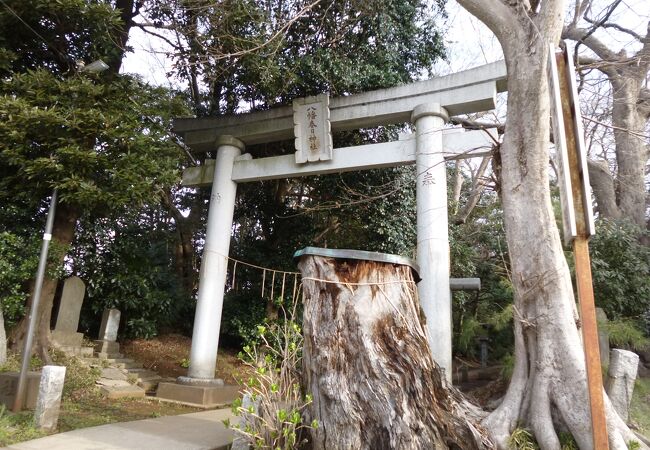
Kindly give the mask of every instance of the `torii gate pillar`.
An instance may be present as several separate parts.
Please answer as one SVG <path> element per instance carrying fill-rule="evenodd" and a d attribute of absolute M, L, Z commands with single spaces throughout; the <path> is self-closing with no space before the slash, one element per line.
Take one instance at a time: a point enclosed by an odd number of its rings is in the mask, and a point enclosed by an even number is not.
<path fill-rule="evenodd" d="M 452 369 L 452 330 L 450 280 L 450 266 L 448 232 L 446 168 L 443 153 L 443 137 L 442 128 L 448 120 L 447 111 L 437 103 L 428 103 L 417 106 L 413 111 L 411 119 L 416 128 L 416 181 L 417 215 L 417 261 L 422 279 L 418 285 L 418 292 L 421 305 L 425 315 L 433 358 L 445 372 L 446 379 L 451 383 Z"/>
<path fill-rule="evenodd" d="M 200 272 L 198 295 L 192 339 L 188 377 L 179 377 L 179 382 L 190 384 L 224 384 L 221 380 L 214 380 L 215 373 L 220 327 L 227 271 L 227 265 L 237 186 L 232 179 L 232 171 L 235 160 L 245 147 L 241 141 L 231 136 L 219 136 L 215 142 L 217 153 L 207 223 L 205 242 Z"/>

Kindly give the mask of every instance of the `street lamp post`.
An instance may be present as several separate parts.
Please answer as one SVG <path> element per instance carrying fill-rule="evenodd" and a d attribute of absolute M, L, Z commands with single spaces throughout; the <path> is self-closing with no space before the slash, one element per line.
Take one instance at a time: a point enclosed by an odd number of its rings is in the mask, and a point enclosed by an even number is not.
<path fill-rule="evenodd" d="M 38 309 L 40 302 L 43 282 L 46 269 L 49 246 L 52 236 L 52 231 L 58 193 L 55 188 L 52 195 L 45 228 L 37 271 L 34 293 L 33 292 L 32 303 L 29 313 L 28 329 L 26 334 L 22 357 L 22 362 L 12 412 L 17 412 L 21 410 L 24 400 L 26 379 L 30 361 L 35 327 L 38 316 Z"/>

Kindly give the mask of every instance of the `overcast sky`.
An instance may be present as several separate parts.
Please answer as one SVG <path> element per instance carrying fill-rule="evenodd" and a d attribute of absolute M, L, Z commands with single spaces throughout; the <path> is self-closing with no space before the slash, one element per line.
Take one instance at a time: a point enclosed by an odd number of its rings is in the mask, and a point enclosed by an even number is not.
<path fill-rule="evenodd" d="M 443 26 L 446 31 L 444 35 L 449 56 L 448 61 L 438 62 L 434 68 L 435 74 L 442 75 L 489 63 L 503 58 L 500 45 L 492 33 L 480 22 L 458 5 L 455 0 L 447 1 L 448 18 Z M 146 80 L 155 85 L 178 86 L 178 80 L 170 79 L 166 76 L 172 69 L 172 60 L 164 54 L 171 50 L 163 41 L 145 33 L 137 28 L 132 28 L 129 43 L 135 50 L 126 57 L 123 66 L 123 72 L 140 74 Z M 623 0 L 611 17 L 612 21 L 634 30 L 640 34 L 644 34 L 650 15 L 650 0 Z M 612 30 L 599 30 L 596 35 L 617 51 L 623 48 L 630 50 L 631 37 Z M 598 18 L 598 15 L 612 0 L 594 0 L 593 17 Z"/>

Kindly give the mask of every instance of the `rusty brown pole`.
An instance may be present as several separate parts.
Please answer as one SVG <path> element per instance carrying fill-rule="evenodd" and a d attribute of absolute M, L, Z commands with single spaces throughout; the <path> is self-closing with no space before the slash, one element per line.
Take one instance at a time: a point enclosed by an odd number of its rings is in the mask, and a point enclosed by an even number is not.
<path fill-rule="evenodd" d="M 571 180 L 573 201 L 575 212 L 577 236 L 573 240 L 576 280 L 588 384 L 594 449 L 609 450 L 603 394 L 603 385 L 599 350 L 597 325 L 588 242 L 590 234 L 584 202 L 590 200 L 584 191 L 585 187 L 582 170 L 579 158 L 578 138 L 575 125 L 578 119 L 576 115 L 577 99 L 573 99 L 573 90 L 570 84 L 570 77 L 574 76 L 573 71 L 568 69 L 568 53 L 566 49 L 561 53 L 556 53 L 563 115 L 569 164 L 569 172 Z"/>

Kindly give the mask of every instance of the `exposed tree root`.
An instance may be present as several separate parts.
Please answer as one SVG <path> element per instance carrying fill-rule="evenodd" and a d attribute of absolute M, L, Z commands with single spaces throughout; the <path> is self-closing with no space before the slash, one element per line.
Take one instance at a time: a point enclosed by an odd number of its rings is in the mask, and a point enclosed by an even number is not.
<path fill-rule="evenodd" d="M 531 321 L 522 316 L 515 321 L 515 347 L 516 361 L 512 379 L 502 403 L 481 422 L 489 432 L 499 449 L 508 450 L 508 439 L 517 426 L 526 426 L 532 431 L 541 450 L 557 450 L 561 449 L 558 430 L 567 430 L 574 438 L 580 449 L 587 450 L 593 449 L 588 395 L 586 383 L 586 372 L 580 348 L 563 339 L 555 326 L 543 325 L 543 319 L 537 318 L 535 326 L 529 326 L 524 339 L 523 326 Z M 605 394 L 605 404 L 608 427 L 610 450 L 627 450 L 629 441 L 637 441 L 642 449 L 648 449 L 647 443 L 635 435 L 618 415 Z M 555 339 L 550 340 L 545 327 L 549 327 Z"/>

